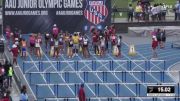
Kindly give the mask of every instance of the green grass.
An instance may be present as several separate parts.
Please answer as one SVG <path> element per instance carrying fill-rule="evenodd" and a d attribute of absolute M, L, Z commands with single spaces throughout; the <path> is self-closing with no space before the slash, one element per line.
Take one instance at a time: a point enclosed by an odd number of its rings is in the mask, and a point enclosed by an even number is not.
<path fill-rule="evenodd" d="M 151 2 L 151 4 L 160 3 L 165 3 L 165 4 L 174 6 L 177 0 L 153 0 L 155 1 Z M 136 2 L 132 3 L 135 8 L 136 3 L 137 5 L 137 0 Z M 131 0 L 129 0 L 129 3 L 131 3 Z"/>
<path fill-rule="evenodd" d="M 128 0 L 112 0 L 111 5 L 112 3 L 112 7 L 121 8 L 127 8 L 128 2 Z M 121 14 L 123 15 L 120 15 L 120 13 L 116 13 L 115 17 L 118 18 L 123 18 L 127 17 L 127 13 L 123 12 Z"/>
<path fill-rule="evenodd" d="M 2 6 L 2 0 L 0 0 L 0 6 Z"/>

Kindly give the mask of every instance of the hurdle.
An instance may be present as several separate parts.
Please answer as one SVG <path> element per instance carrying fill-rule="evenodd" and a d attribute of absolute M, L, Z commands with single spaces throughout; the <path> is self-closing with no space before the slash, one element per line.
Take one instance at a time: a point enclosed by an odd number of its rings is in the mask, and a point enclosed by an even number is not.
<path fill-rule="evenodd" d="M 54 85 L 53 89 L 54 88 L 53 92 L 54 91 L 55 96 L 58 96 L 59 92 L 58 88 L 59 90 L 58 86 L 59 87 L 58 85 Z"/>
<path fill-rule="evenodd" d="M 113 71 L 115 68 L 119 68 L 124 64 L 126 64 L 125 68 L 126 68 L 130 71 L 134 70 L 133 69 L 132 65 L 134 62 L 134 66 L 137 62 L 142 62 L 144 64 L 145 70 L 150 70 L 151 68 L 151 66 L 155 67 L 157 65 L 153 65 L 152 66 L 152 62 L 162 62 L 163 66 L 162 70 L 166 70 L 166 61 L 164 60 L 147 60 L 149 61 L 145 60 L 92 60 L 94 61 L 90 60 L 80 60 L 78 61 L 50 61 L 52 63 L 57 65 L 55 66 L 58 72 L 59 71 L 63 71 L 63 68 L 62 70 L 63 65 L 65 65 L 67 66 L 66 62 L 67 63 L 71 63 L 75 66 L 72 67 L 76 70 L 74 71 L 79 71 L 81 63 L 87 63 L 91 64 L 90 69 L 91 67 L 92 71 L 96 71 L 98 67 L 97 68 L 97 63 L 103 62 L 101 63 L 105 64 L 109 64 L 109 70 Z M 27 65 L 33 63 L 31 64 L 35 63 L 38 63 L 38 67 L 39 71 L 44 71 L 44 67 L 45 63 L 49 63 L 49 61 L 27 61 L 23 61 L 23 65 L 22 69 L 24 74 L 26 72 L 25 68 L 26 66 L 27 63 Z M 119 65 L 120 67 L 116 66 L 115 67 L 115 63 L 121 63 L 122 65 Z M 84 64 L 83 65 L 84 67 Z"/>
<path fill-rule="evenodd" d="M 165 86 L 173 85 L 177 87 L 178 87 L 178 92 L 176 92 L 176 95 L 174 97 L 179 97 L 179 83 L 165 83 L 161 84 L 153 83 L 142 83 L 144 84 L 138 83 L 126 83 L 126 85 L 132 85 L 134 86 L 136 90 L 135 89 L 136 95 L 134 96 L 130 96 L 133 97 L 143 97 L 141 91 L 141 87 L 145 85 L 147 86 L 152 85 L 150 86 L 159 85 L 167 85 Z M 106 85 L 110 86 L 110 85 L 115 87 L 115 88 L 114 92 L 116 93 L 116 97 L 123 97 L 125 96 L 121 96 L 120 93 L 121 85 L 124 85 L 124 83 L 84 83 L 88 85 L 94 86 L 94 90 L 97 97 L 101 97 L 103 96 L 99 96 L 100 92 L 100 86 L 102 86 Z M 75 96 L 77 96 L 77 93 L 79 89 L 81 84 L 79 83 L 70 83 L 66 84 L 61 83 L 59 84 L 35 84 L 36 88 L 36 94 L 38 94 L 38 90 L 39 90 L 38 88 L 42 86 L 49 86 L 53 87 L 53 90 L 55 91 L 53 91 L 55 95 L 58 95 L 58 91 L 57 91 L 60 86 L 66 86 L 68 85 L 74 87 Z M 59 98 L 59 96 L 56 97 Z M 172 97 L 174 96 L 170 96 Z"/>
<path fill-rule="evenodd" d="M 141 78 L 140 79 L 142 83 L 145 83 L 146 81 L 146 74 L 149 73 L 152 75 L 152 73 L 155 73 L 159 75 L 161 83 L 164 83 L 165 81 L 165 75 L 168 73 L 178 73 L 180 76 L 180 71 L 60 71 L 56 72 L 28 72 L 23 75 L 29 75 L 29 80 L 31 84 L 31 79 L 33 74 L 44 74 L 47 82 L 50 83 L 51 80 L 50 79 L 52 74 L 64 74 L 65 81 L 68 83 L 69 81 L 69 75 L 72 74 L 83 74 L 83 78 L 85 82 L 89 82 L 88 77 L 89 79 L 89 73 L 102 73 L 102 79 L 104 83 L 108 81 L 108 73 L 118 74 L 119 72 L 121 75 L 121 79 L 123 83 L 126 83 L 127 81 L 127 73 L 131 74 L 138 73 L 138 76 L 139 74 Z"/>
<path fill-rule="evenodd" d="M 88 72 L 83 72 L 84 76 L 84 81 L 87 82 L 88 82 Z"/>
<path fill-rule="evenodd" d="M 111 98 L 107 98 L 108 101 L 113 101 L 113 99 Z"/>
<path fill-rule="evenodd" d="M 131 101 L 137 101 L 138 99 L 147 100 L 148 99 L 152 101 L 158 101 L 158 99 L 163 98 L 161 99 L 166 99 L 172 101 L 179 101 L 180 98 L 178 97 L 139 97 L 141 98 L 135 97 L 88 97 L 87 96 L 86 101 L 90 101 L 99 100 L 99 98 L 102 100 L 112 101 L 122 99 L 122 100 Z M 76 97 L 74 98 L 56 98 L 58 99 L 54 98 L 45 98 L 42 100 L 47 101 L 67 101 L 74 100 L 72 101 L 77 100 L 79 99 Z"/>
<path fill-rule="evenodd" d="M 92 85 L 98 84 L 101 85 L 108 85 L 108 86 L 112 85 L 116 86 L 116 84 L 119 85 L 117 84 L 122 85 L 126 84 L 129 85 L 134 85 L 138 84 L 143 85 L 152 85 L 150 86 L 155 85 L 167 85 L 165 86 L 173 85 L 177 85 L 178 88 L 178 84 L 180 87 L 179 83 L 126 83 L 120 82 L 118 83 L 85 83 L 83 84 Z M 60 83 L 56 84 L 52 83 L 54 84 L 50 83 L 52 84 L 33 84 L 31 85 L 45 86 L 49 86 L 47 85 L 51 86 L 55 85 L 64 86 L 68 85 L 73 86 L 77 85 L 75 86 L 79 87 L 81 87 L 79 86 L 83 83 Z"/>
<path fill-rule="evenodd" d="M 46 77 L 45 75 L 47 83 L 50 83 L 51 79 L 50 81 L 50 73 L 46 73 Z"/>
<path fill-rule="evenodd" d="M 75 90 L 74 88 L 75 96 L 79 95 L 78 94 L 78 91 L 80 87 L 80 84 L 74 84 L 75 88 L 74 86 Z"/>
<path fill-rule="evenodd" d="M 107 72 L 102 72 L 103 74 L 103 82 L 107 82 Z"/>
<path fill-rule="evenodd" d="M 95 93 L 97 96 L 98 98 L 99 96 L 99 84 L 94 84 L 95 86 Z"/>
<path fill-rule="evenodd" d="M 68 84 L 69 82 L 69 72 L 65 72 L 65 80 Z"/>
<path fill-rule="evenodd" d="M 175 70 L 169 71 L 138 71 L 140 70 L 134 71 L 126 71 L 122 70 L 124 71 L 66 71 L 52 72 L 38 72 L 40 71 L 36 72 L 27 72 L 24 74 L 34 73 L 38 74 L 39 73 L 45 74 L 46 73 L 53 73 L 51 74 L 59 73 L 60 74 L 68 72 L 71 73 L 81 73 L 85 72 L 94 73 L 101 73 L 105 72 L 109 73 L 113 72 L 111 73 L 119 73 L 123 72 L 130 73 L 139 73 L 143 72 L 148 73 L 158 73 L 163 72 L 167 73 L 171 72 L 174 73 L 172 72 L 176 73 L 175 72 L 179 73 L 180 71 L 173 71 Z"/>
<path fill-rule="evenodd" d="M 151 62 L 158 62 L 166 63 L 166 61 L 162 60 L 157 60 L 159 61 L 154 60 L 150 61 L 140 60 L 128 60 L 120 61 L 122 60 L 111 61 L 109 60 L 103 61 L 103 63 L 107 63 L 108 64 L 104 66 L 110 67 L 109 68 L 109 70 L 105 71 L 98 70 L 99 66 L 98 65 L 97 66 L 98 62 L 102 62 L 102 61 L 95 61 L 90 60 L 86 61 L 52 61 L 54 65 L 55 63 L 56 65 L 57 71 L 53 72 L 48 72 L 44 71 L 44 67 L 45 63 L 49 63 L 49 61 L 36 61 L 34 62 L 38 64 L 38 68 L 39 68 L 37 72 L 29 72 L 24 69 L 24 75 L 31 75 L 29 78 L 30 78 L 30 82 L 31 84 L 31 79 L 32 74 L 43 74 L 47 76 L 46 77 L 47 84 L 50 84 L 51 82 L 50 77 L 51 79 L 51 74 L 64 74 L 65 81 L 69 84 L 69 74 L 74 73 L 78 74 L 79 73 L 84 73 L 84 74 L 83 78 L 85 82 L 88 82 L 89 73 L 102 73 L 102 79 L 103 83 L 106 83 L 107 81 L 108 73 L 121 73 L 122 77 L 122 84 L 127 85 L 127 73 L 132 73 L 130 74 L 136 73 L 140 73 L 141 77 L 140 82 L 141 80 L 142 84 L 145 84 L 146 80 L 146 73 L 159 73 L 161 78 L 161 83 L 164 83 L 164 78 L 165 73 L 173 72 L 175 71 L 163 71 L 166 69 L 163 69 L 159 71 L 153 71 L 150 69 L 151 65 Z M 146 69 L 141 71 L 134 71 L 133 68 L 132 64 L 133 62 L 137 62 L 141 63 L 141 61 L 144 65 L 143 67 L 147 68 Z M 82 71 L 79 65 L 82 63 L 87 63 L 91 64 L 90 67 L 93 70 L 91 71 Z M 74 70 L 67 71 L 63 71 L 63 62 L 64 64 L 69 63 L 67 62 L 73 63 L 72 66 L 73 68 L 74 66 Z M 116 68 L 121 68 L 121 66 L 123 66 L 127 67 L 128 71 L 115 71 Z M 141 95 L 142 92 L 140 90 L 142 85 L 137 85 L 137 90 L 136 96 Z M 96 88 L 96 92 L 95 92 L 99 97 L 98 88 L 98 84 L 101 85 L 98 83 Z M 120 65 L 116 67 L 116 64 L 114 63 L 121 63 L 119 62 L 124 63 L 124 64 L 120 66 Z M 119 93 L 117 93 L 121 91 L 116 90 L 115 95 L 119 95 Z M 58 90 L 54 91 L 54 95 L 57 95 L 57 91 Z M 33 63 L 31 62 L 25 61 L 24 64 L 29 63 Z M 54 89 L 58 88 L 57 87 L 56 85 Z M 76 87 L 76 91 L 75 94 L 77 92 L 77 88 Z M 48 74 L 46 75 L 46 73 L 50 73 Z M 77 96 L 77 94 L 74 95 Z M 165 63 L 164 66 L 165 68 Z M 84 83 L 87 84 L 89 83 Z M 31 85 L 33 85 L 32 83 Z M 146 71 L 147 70 L 149 71 Z"/>
<path fill-rule="evenodd" d="M 116 96 L 119 96 L 120 94 L 120 84 L 115 84 L 115 88 Z"/>

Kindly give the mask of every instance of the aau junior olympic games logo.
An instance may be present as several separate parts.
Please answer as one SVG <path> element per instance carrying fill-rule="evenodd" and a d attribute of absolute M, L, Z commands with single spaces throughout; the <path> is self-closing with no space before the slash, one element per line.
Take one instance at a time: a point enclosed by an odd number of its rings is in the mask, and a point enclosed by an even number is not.
<path fill-rule="evenodd" d="M 84 11 L 84 15 L 87 20 L 92 23 L 96 25 L 100 23 L 105 21 L 105 20 L 108 15 L 108 10 L 105 4 L 105 0 L 87 0 L 87 5 L 85 10 Z"/>

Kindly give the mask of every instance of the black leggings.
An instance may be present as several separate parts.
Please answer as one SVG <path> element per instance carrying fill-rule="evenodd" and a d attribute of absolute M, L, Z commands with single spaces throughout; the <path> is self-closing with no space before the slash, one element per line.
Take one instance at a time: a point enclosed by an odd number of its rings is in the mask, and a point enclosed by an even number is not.
<path fill-rule="evenodd" d="M 129 13 L 128 16 L 128 21 L 131 21 L 129 20 L 133 21 L 133 13 Z"/>
<path fill-rule="evenodd" d="M 99 54 L 99 49 L 97 45 L 94 45 L 94 52 L 96 55 L 97 51 Z"/>

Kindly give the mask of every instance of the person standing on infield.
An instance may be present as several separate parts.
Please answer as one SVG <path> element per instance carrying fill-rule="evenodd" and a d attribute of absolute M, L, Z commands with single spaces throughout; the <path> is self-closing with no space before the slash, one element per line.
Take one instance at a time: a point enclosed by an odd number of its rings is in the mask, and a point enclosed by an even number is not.
<path fill-rule="evenodd" d="M 84 84 L 81 84 L 81 86 L 79 90 L 79 101 L 86 101 L 86 98 L 84 88 Z"/>
<path fill-rule="evenodd" d="M 153 55 L 152 59 L 158 58 L 157 57 L 157 52 L 158 42 L 156 36 L 153 36 L 152 39 L 152 45 Z"/>

